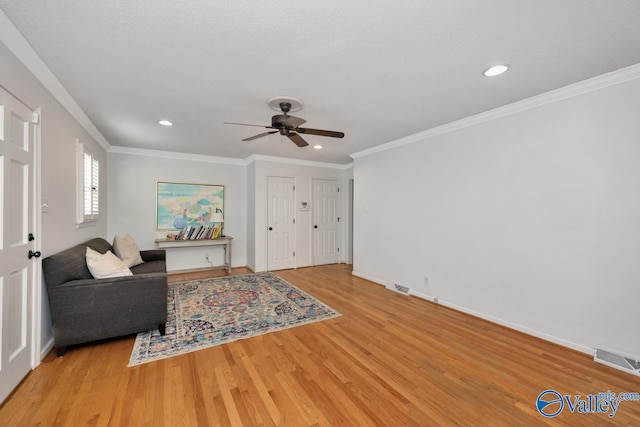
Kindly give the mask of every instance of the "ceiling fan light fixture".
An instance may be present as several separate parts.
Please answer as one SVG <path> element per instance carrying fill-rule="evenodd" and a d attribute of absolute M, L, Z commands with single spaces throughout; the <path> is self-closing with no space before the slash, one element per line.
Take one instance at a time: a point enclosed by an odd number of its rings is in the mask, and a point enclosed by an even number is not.
<path fill-rule="evenodd" d="M 483 75 L 486 77 L 494 77 L 502 74 L 508 70 L 510 65 L 506 64 L 499 64 L 488 68 L 484 70 Z"/>
<path fill-rule="evenodd" d="M 293 116 L 288 114 L 294 106 L 292 103 L 298 102 L 298 107 L 301 108 L 301 101 L 293 99 L 284 99 L 281 97 L 270 100 L 270 106 L 274 106 L 277 103 L 282 113 L 272 116 L 271 121 L 271 125 L 266 126 L 253 124 L 232 122 L 223 122 L 227 124 L 249 126 L 259 127 L 273 130 L 256 135 L 243 139 L 243 141 L 250 141 L 272 134 L 278 133 L 282 136 L 286 136 L 290 140 L 299 147 L 306 147 L 310 145 L 300 134 L 316 135 L 325 137 L 342 138 L 345 136 L 343 132 L 319 129 L 307 128 L 299 127 L 307 121 L 299 117 Z M 323 147 L 318 144 L 313 148 L 320 149 Z"/>
<path fill-rule="evenodd" d="M 321 150 L 323 147 L 323 146 L 319 144 L 315 144 L 313 148 L 317 150 Z"/>
<path fill-rule="evenodd" d="M 163 126 L 173 126 L 173 123 L 171 121 L 162 119 L 164 120 L 159 120 L 158 123 Z"/>

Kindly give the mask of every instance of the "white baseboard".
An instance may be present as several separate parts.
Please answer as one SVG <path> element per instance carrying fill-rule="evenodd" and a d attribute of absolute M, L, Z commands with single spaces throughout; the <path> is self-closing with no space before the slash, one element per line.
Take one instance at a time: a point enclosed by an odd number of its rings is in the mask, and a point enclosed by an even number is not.
<path fill-rule="evenodd" d="M 52 336 L 47 342 L 41 349 L 40 356 L 40 360 L 44 359 L 45 356 L 53 349 L 54 345 L 54 340 Z"/>
<path fill-rule="evenodd" d="M 425 299 L 463 313 L 468 314 L 481 319 L 533 336 L 558 345 L 572 349 L 591 356 L 594 355 L 595 349 L 544 333 L 528 327 L 502 319 L 473 310 L 463 306 L 430 296 L 418 293 L 411 293 L 417 297 Z"/>
<path fill-rule="evenodd" d="M 419 298 L 427 300 L 434 303 L 439 304 L 440 302 L 438 298 L 427 294 L 419 293 L 421 292 L 416 292 L 412 290 L 409 295 L 413 295 Z"/>
<path fill-rule="evenodd" d="M 356 276 L 374 283 L 374 284 L 379 285 L 386 287 L 386 285 L 382 279 L 381 279 L 366 275 L 355 270 L 352 270 L 352 275 Z"/>
<path fill-rule="evenodd" d="M 294 268 L 294 269 L 303 268 L 313 267 L 313 265 L 309 264 L 304 264 L 300 265 L 296 265 Z"/>
<path fill-rule="evenodd" d="M 426 300 L 481 319 L 530 335 L 561 346 L 566 347 L 591 356 L 595 354 L 596 349 L 544 333 L 528 327 L 489 315 L 476 311 L 460 305 L 443 300 L 433 296 L 414 291 L 410 288 L 410 295 Z M 354 270 L 351 274 L 379 285 L 385 286 L 385 281 L 381 279 L 363 274 Z"/>

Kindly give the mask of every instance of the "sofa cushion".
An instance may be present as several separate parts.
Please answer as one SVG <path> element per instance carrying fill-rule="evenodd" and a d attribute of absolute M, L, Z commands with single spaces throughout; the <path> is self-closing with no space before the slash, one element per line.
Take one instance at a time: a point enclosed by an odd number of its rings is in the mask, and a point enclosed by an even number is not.
<path fill-rule="evenodd" d="M 132 273 L 123 261 L 116 256 L 111 251 L 101 254 L 87 246 L 86 251 L 86 258 L 87 266 L 94 278 L 98 279 L 128 276 L 132 276 Z"/>
<path fill-rule="evenodd" d="M 127 233 L 125 237 L 117 236 L 114 238 L 113 245 L 114 252 L 129 268 L 139 264 L 143 263 L 138 246 L 133 238 Z"/>
<path fill-rule="evenodd" d="M 47 287 L 54 287 L 73 280 L 79 280 L 94 279 L 86 264 L 86 246 L 90 247 L 98 252 L 103 253 L 111 250 L 111 245 L 105 240 L 100 238 L 96 238 L 86 242 L 55 254 L 48 257 L 43 260 L 43 270 Z"/>
<path fill-rule="evenodd" d="M 154 261 L 150 261 L 139 264 L 130 268 L 131 271 L 134 275 L 150 273 L 166 273 L 166 265 L 164 260 L 158 260 Z"/>

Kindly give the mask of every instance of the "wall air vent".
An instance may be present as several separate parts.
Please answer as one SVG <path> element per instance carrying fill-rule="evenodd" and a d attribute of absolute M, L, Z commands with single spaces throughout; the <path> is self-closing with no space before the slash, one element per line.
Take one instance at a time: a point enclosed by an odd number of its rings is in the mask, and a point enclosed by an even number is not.
<path fill-rule="evenodd" d="M 602 348 L 597 348 L 593 359 L 597 362 L 632 374 L 640 377 L 640 361 L 632 357 L 616 353 L 610 350 L 606 350 Z"/>
<path fill-rule="evenodd" d="M 386 286 L 387 288 L 404 295 L 408 295 L 410 294 L 410 290 L 408 287 L 395 283 L 391 283 Z"/>

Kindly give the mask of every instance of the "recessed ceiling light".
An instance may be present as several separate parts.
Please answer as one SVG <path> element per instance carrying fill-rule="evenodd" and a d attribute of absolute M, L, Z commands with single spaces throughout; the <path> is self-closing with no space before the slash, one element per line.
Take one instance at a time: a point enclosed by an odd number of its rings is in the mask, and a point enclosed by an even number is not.
<path fill-rule="evenodd" d="M 323 146 L 318 144 L 316 146 L 315 144 L 313 148 L 317 150 L 319 150 L 323 148 Z"/>
<path fill-rule="evenodd" d="M 493 77 L 502 74 L 508 70 L 509 66 L 510 65 L 504 64 L 500 64 L 491 67 L 487 69 L 483 72 L 483 75 L 487 77 Z"/>
<path fill-rule="evenodd" d="M 166 126 L 171 126 L 174 124 L 171 121 L 167 120 L 160 120 L 157 122 L 161 125 Z"/>

